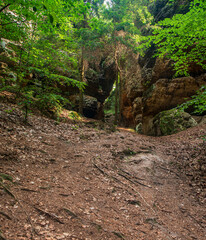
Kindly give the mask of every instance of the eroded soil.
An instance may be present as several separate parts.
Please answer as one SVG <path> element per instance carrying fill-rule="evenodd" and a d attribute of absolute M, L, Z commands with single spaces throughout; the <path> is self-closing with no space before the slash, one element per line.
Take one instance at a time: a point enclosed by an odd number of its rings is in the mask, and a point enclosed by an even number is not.
<path fill-rule="evenodd" d="M 67 122 L 58 124 L 54 121 L 41 116 L 29 116 L 29 125 L 22 122 L 23 115 L 19 110 L 13 109 L 14 106 L 0 103 L 0 172 L 13 176 L 14 184 L 10 184 L 10 189 L 7 193 L 0 188 L 0 228 L 3 234 L 1 239 L 14 240 L 32 239 L 39 240 L 74 239 L 94 240 L 109 239 L 146 240 L 157 240 L 177 239 L 186 240 L 205 239 L 206 220 L 205 201 L 205 145 L 200 137 L 206 134 L 206 125 L 202 125 L 171 136 L 157 138 L 140 135 L 121 129 L 113 132 L 111 127 L 99 122 L 89 121 L 82 123 Z M 8 180 L 3 183 L 8 185 Z"/>

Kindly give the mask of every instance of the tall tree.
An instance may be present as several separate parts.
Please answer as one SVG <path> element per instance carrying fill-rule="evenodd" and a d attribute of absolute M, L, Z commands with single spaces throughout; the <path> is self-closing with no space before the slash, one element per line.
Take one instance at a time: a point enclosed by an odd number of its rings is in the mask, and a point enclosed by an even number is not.
<path fill-rule="evenodd" d="M 1 5 L 0 20 L 1 36 L 2 40 L 9 41 L 16 54 L 14 57 L 10 56 L 17 63 L 14 70 L 19 72 L 17 85 L 22 92 L 29 92 L 41 101 L 41 98 L 49 101 L 58 103 L 60 90 L 56 85 L 70 84 L 82 89 L 83 85 L 77 80 L 77 63 L 78 57 L 76 53 L 77 45 L 74 40 L 74 33 L 73 22 L 76 16 L 81 14 L 81 8 L 78 0 L 74 1 L 70 0 L 34 0 L 26 1 L 22 0 L 10 1 L 4 0 Z M 40 89 L 39 84 L 28 88 L 24 82 L 27 81 L 26 76 L 30 72 L 35 72 L 40 78 L 43 86 Z M 11 52 L 10 48 L 6 49 L 6 51 Z M 63 73 L 59 75 L 59 71 Z"/>
<path fill-rule="evenodd" d="M 84 83 L 85 77 L 85 66 L 84 62 L 89 59 L 89 53 L 88 55 L 89 50 L 94 50 L 102 46 L 102 39 L 105 34 L 106 34 L 107 30 L 106 24 L 104 20 L 104 19 L 101 18 L 100 13 L 100 9 L 103 4 L 104 1 L 100 0 L 83 0 L 85 1 L 80 1 L 79 4 L 81 4 L 81 17 L 76 18 L 75 22 L 74 20 L 75 26 L 75 41 L 76 41 L 79 48 L 80 58 L 80 67 L 79 65 L 80 73 L 80 81 Z M 80 89 L 79 96 L 79 110 L 80 114 L 83 114 L 83 91 L 84 90 Z"/>
<path fill-rule="evenodd" d="M 122 116 L 122 105 L 123 77 L 123 71 L 121 68 L 120 62 L 122 53 L 124 53 L 126 47 L 131 49 L 135 51 L 136 45 L 136 36 L 139 32 L 134 23 L 136 18 L 136 14 L 135 12 L 137 8 L 137 2 L 130 0 L 111 0 L 107 8 L 105 8 L 104 13 L 105 18 L 110 21 L 110 34 L 108 38 L 109 39 L 108 43 L 112 46 L 113 50 L 113 58 L 115 63 L 115 67 L 117 72 L 117 77 L 115 81 L 116 83 L 116 92 L 115 97 L 116 95 L 115 106 L 115 125 L 117 122 L 121 122 Z"/>

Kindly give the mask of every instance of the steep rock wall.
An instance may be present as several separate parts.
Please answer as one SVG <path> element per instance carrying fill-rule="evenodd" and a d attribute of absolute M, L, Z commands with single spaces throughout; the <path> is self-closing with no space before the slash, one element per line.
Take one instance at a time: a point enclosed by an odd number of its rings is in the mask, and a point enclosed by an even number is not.
<path fill-rule="evenodd" d="M 206 71 L 200 67 L 193 63 L 190 66 L 189 71 L 190 77 L 184 77 L 174 78 L 175 73 L 172 66 L 172 61 L 166 58 L 164 59 L 154 58 L 155 46 L 151 46 L 147 51 L 143 57 L 129 53 L 128 52 L 126 64 L 124 68 L 128 70 L 124 74 L 124 81 L 122 107 L 122 115 L 123 121 L 126 126 L 134 127 L 141 123 L 142 123 L 142 130 L 144 134 L 151 134 L 151 129 L 155 115 L 163 111 L 168 110 L 186 101 L 185 98 L 190 98 L 200 87 L 202 85 L 206 84 Z M 190 0 L 173 1 L 174 3 L 170 4 L 169 0 L 157 0 L 148 7 L 154 17 L 154 21 L 156 22 L 172 16 L 177 13 L 186 13 L 189 9 Z M 148 32 L 144 33 L 148 35 Z"/>
<path fill-rule="evenodd" d="M 203 69 L 201 69 L 191 68 L 190 72 L 191 76 L 189 77 L 185 77 L 173 78 L 174 74 L 170 60 L 166 59 L 161 60 L 158 58 L 154 59 L 148 55 L 144 60 L 139 56 L 134 57 L 129 55 L 128 57 L 132 63 L 133 61 L 132 67 L 128 68 L 127 76 L 124 77 L 125 81 L 124 83 L 122 107 L 123 111 L 122 115 L 124 123 L 129 126 L 134 127 L 142 121 L 143 134 L 150 134 L 151 125 L 153 124 L 153 119 L 155 115 L 162 111 L 171 109 L 184 102 L 186 98 L 190 99 L 202 85 L 206 84 L 206 74 Z M 130 112 L 128 115 L 128 109 Z"/>

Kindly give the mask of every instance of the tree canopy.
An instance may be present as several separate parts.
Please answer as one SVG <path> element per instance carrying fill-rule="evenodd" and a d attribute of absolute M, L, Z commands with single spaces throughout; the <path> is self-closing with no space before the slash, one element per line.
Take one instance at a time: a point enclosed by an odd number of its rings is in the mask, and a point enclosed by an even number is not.
<path fill-rule="evenodd" d="M 190 10 L 185 14 L 177 14 L 171 18 L 167 18 L 162 21 L 158 22 L 155 26 L 152 26 L 153 31 L 153 35 L 143 38 L 146 42 L 140 47 L 149 47 L 153 42 L 157 47 L 157 51 L 156 55 L 162 58 L 166 56 L 168 58 L 172 59 L 174 63 L 174 68 L 176 71 L 176 75 L 188 75 L 189 73 L 190 64 L 195 63 L 206 69 L 206 52 L 205 54 L 206 46 L 206 42 L 205 38 L 206 34 L 206 2 L 203 0 L 193 0 L 190 5 Z M 170 3 L 174 2 L 173 0 Z"/>
<path fill-rule="evenodd" d="M 34 96 L 40 99 L 48 95 L 60 103 L 65 98 L 57 96 L 62 92 L 57 86 L 66 84 L 78 87 L 83 91 L 85 84 L 81 79 L 82 71 L 82 58 L 86 57 L 83 51 L 86 49 L 104 48 L 106 44 L 111 46 L 114 60 L 120 73 L 121 69 L 118 67 L 121 52 L 118 48 L 123 45 L 134 52 L 143 52 L 153 44 L 156 44 L 156 56 L 170 58 L 173 62 L 176 75 L 189 75 L 190 64 L 197 64 L 206 70 L 206 58 L 205 53 L 206 43 L 205 39 L 206 33 L 206 2 L 203 0 L 195 0 L 191 1 L 189 11 L 183 14 L 176 14 L 171 18 L 167 18 L 154 24 L 153 17 L 147 7 L 155 1 L 149 0 L 143 0 L 139 1 L 131 0 L 111 0 L 109 1 L 99 0 L 0 0 L 0 34 L 1 48 L 5 50 L 6 54 L 0 56 L 0 61 L 3 58 L 9 58 L 18 73 L 17 80 L 13 86 L 17 87 L 21 92 Z M 28 90 L 27 77 L 30 72 L 39 76 L 40 82 L 36 83 Z M 1 87 L 6 88 L 8 83 L 5 79 Z M 174 4 L 177 0 L 170 0 L 167 4 Z M 118 34 L 121 32 L 125 34 Z M 147 33 L 144 32 L 145 28 Z"/>

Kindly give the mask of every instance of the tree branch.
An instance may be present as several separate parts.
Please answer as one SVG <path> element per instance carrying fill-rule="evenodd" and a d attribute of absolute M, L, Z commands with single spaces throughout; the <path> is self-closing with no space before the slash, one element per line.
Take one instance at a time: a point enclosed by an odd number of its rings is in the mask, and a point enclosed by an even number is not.
<path fill-rule="evenodd" d="M 5 9 L 11 5 L 10 3 L 6 5 L 0 9 L 0 13 Z"/>

